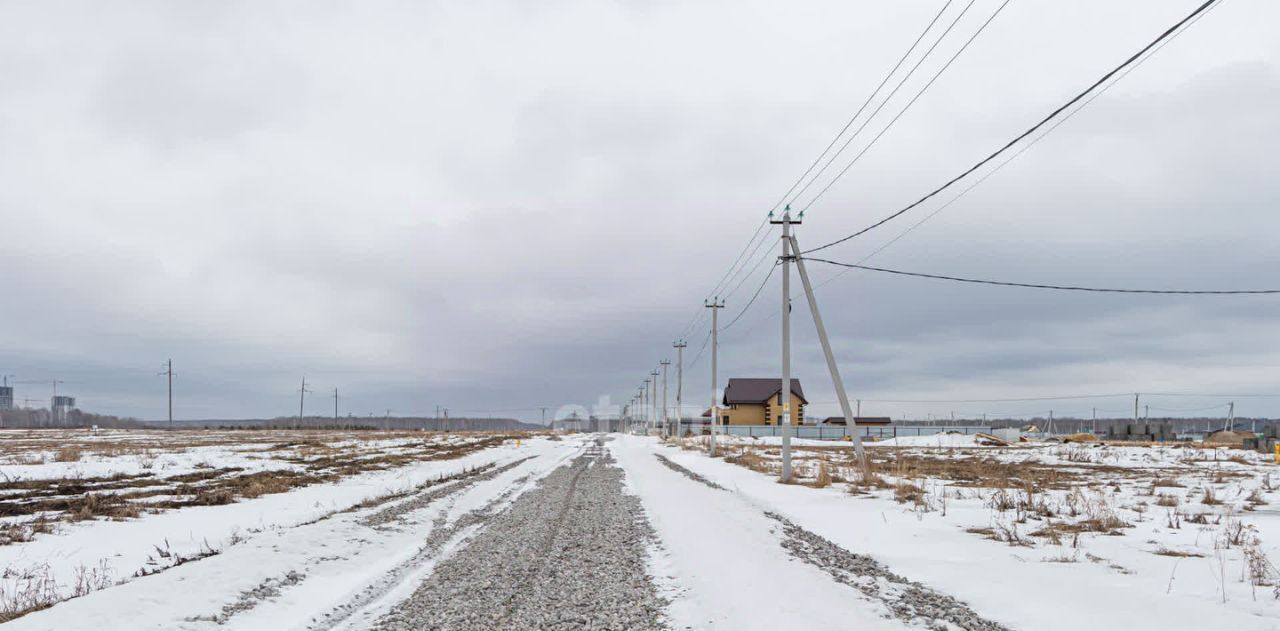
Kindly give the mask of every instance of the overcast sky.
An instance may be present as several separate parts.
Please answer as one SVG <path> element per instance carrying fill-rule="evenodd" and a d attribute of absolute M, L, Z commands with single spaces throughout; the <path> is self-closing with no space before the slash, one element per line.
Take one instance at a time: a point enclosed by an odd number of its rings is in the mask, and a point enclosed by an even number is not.
<path fill-rule="evenodd" d="M 877 85 L 944 2 L 574 0 L 466 2 L 0 2 L 0 371 L 24 382 L 59 379 L 85 410 L 156 419 L 164 416 L 163 360 L 175 360 L 178 419 L 293 415 L 302 376 L 313 386 L 309 412 L 332 411 L 331 388 L 340 388 L 343 413 L 432 414 L 438 404 L 457 414 L 539 417 L 538 407 L 626 399 L 684 332 L 692 361 L 708 332 L 699 306 L 773 205 Z M 906 270 L 1029 282 L 1164 288 L 1274 288 L 1280 261 L 1280 116 L 1280 5 L 1266 0 L 1228 0 L 1041 142 L 965 196 L 867 262 Z M 1131 411 L 1129 398 L 1019 403 L 871 403 L 887 399 L 985 399 L 1135 392 L 1280 394 L 1280 297 L 1176 297 L 1057 293 L 850 273 L 810 263 L 848 388 L 869 415 L 1081 414 Z M 806 215 L 797 238 L 810 247 L 847 234 L 921 196 L 1013 137 L 1187 14 L 1200 0 L 1013 0 L 934 85 Z M 751 309 L 721 335 L 720 377 L 778 375 L 781 289 L 775 274 Z M 851 150 L 859 150 L 1001 3 L 978 1 Z M 794 311 L 795 368 L 819 414 L 834 413 L 834 395 L 804 301 Z M 865 236 L 822 252 L 827 258 L 857 262 L 942 205 L 944 196 Z M 686 399 L 702 405 L 710 398 L 706 352 L 685 372 Z M 722 324 L 737 316 L 763 278 L 767 262 L 728 296 Z M 1152 412 L 1223 404 L 1221 397 L 1149 397 Z M 1280 414 L 1280 398 L 1240 398 L 1236 414 Z M 22 383 L 16 396 L 47 400 L 52 386 Z"/>

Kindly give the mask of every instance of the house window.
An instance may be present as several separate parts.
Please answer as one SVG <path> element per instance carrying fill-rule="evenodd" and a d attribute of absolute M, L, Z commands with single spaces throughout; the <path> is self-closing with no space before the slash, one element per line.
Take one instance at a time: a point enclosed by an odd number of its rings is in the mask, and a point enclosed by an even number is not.
<path fill-rule="evenodd" d="M 722 424 L 724 425 L 728 425 L 729 423 L 729 419 L 730 419 L 729 415 L 724 415 L 722 418 Z"/>

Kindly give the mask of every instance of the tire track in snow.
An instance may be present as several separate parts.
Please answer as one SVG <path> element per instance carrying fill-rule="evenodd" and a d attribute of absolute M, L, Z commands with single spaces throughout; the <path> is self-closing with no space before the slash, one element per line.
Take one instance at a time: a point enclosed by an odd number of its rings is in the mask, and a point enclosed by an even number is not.
<path fill-rule="evenodd" d="M 623 492 L 623 472 L 601 448 L 598 440 L 594 448 L 579 456 L 570 467 L 553 471 L 491 522 L 470 545 L 439 564 L 415 593 L 372 627 L 380 631 L 405 631 L 423 629 L 479 630 L 500 629 L 606 629 L 622 631 L 647 631 L 665 628 L 663 602 L 646 571 L 646 544 L 652 535 L 638 498 Z"/>
<path fill-rule="evenodd" d="M 856 589 L 869 599 L 883 604 L 892 616 L 907 623 L 931 629 L 959 628 L 965 631 L 1011 631 L 1007 627 L 978 615 L 966 604 L 953 597 L 896 574 L 871 556 L 853 553 L 771 511 L 764 511 L 765 515 L 781 524 L 784 538 L 779 544 L 793 556 L 824 571 L 838 582 Z M 732 492 L 699 474 L 674 462 L 660 454 L 653 454 L 661 464 L 694 481 L 716 490 Z"/>

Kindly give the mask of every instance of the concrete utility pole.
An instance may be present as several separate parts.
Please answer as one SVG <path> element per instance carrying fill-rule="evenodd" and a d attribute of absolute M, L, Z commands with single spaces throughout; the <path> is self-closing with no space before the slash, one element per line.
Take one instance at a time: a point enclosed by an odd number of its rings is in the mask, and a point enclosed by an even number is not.
<path fill-rule="evenodd" d="M 780 421 L 782 436 L 782 456 L 780 481 L 789 483 L 792 474 L 790 425 L 791 421 L 790 326 L 791 300 L 790 294 L 791 236 L 791 227 L 792 223 L 789 204 L 784 210 L 782 219 L 771 223 L 782 224 L 782 250 L 781 254 L 782 276 L 781 360 L 782 364 L 779 397 L 782 413 Z"/>
<path fill-rule="evenodd" d="M 683 350 L 688 346 L 684 339 L 676 341 L 672 346 L 677 349 L 677 381 L 675 421 L 672 432 L 673 437 L 678 437 L 683 414 L 682 402 L 683 366 Z"/>
<path fill-rule="evenodd" d="M 810 310 L 834 387 L 848 428 L 851 434 L 856 456 L 860 466 L 866 466 L 865 454 L 860 434 L 857 430 L 855 416 L 851 415 L 852 411 L 844 384 L 829 341 L 803 257 L 796 255 L 795 260 L 809 306 Z M 796 238 L 791 236 L 790 240 L 793 251 L 801 252 Z M 860 399 L 859 401 L 859 417 L 860 415 Z"/>
<path fill-rule="evenodd" d="M 645 418 L 647 414 L 646 409 L 646 402 L 647 382 L 637 387 L 637 414 L 628 424 L 628 433 L 633 432 L 637 422 Z"/>
<path fill-rule="evenodd" d="M 167 377 L 168 387 L 168 420 L 169 430 L 173 429 L 173 374 L 172 360 L 168 359 L 165 364 L 166 370 L 158 375 Z"/>
<path fill-rule="evenodd" d="M 656 371 L 651 371 L 651 376 L 644 380 L 644 391 L 643 395 L 644 403 L 644 416 L 643 421 L 644 431 L 647 436 L 649 425 L 653 416 L 654 398 L 651 394 L 651 390 L 654 383 L 653 375 L 656 375 Z"/>
<path fill-rule="evenodd" d="M 1144 404 L 1144 409 L 1143 420 L 1149 420 L 1149 404 Z"/>
<path fill-rule="evenodd" d="M 1135 422 L 1139 421 L 1139 399 L 1140 395 L 1137 393 L 1135 393 L 1134 406 L 1134 420 Z"/>
<path fill-rule="evenodd" d="M 339 390 L 336 386 L 333 391 L 332 397 L 334 401 L 334 423 L 336 429 L 339 421 L 339 413 L 338 409 L 339 403 Z"/>
<path fill-rule="evenodd" d="M 651 400 L 650 416 L 651 426 L 646 428 L 646 435 L 658 426 L 659 421 L 658 404 L 658 377 L 660 374 L 659 370 L 655 369 L 650 372 L 651 378 L 651 384 L 652 392 L 650 402 Z"/>
<path fill-rule="evenodd" d="M 670 425 L 670 420 L 668 404 L 668 366 L 672 363 L 667 359 L 663 359 L 660 363 L 662 370 L 662 411 L 661 416 L 662 426 L 660 431 L 663 433 L 669 433 Z"/>
<path fill-rule="evenodd" d="M 1097 411 L 1095 406 L 1092 410 L 1092 420 L 1091 431 L 1095 436 L 1097 433 L 1097 415 L 1096 413 Z"/>
<path fill-rule="evenodd" d="M 304 416 L 305 394 L 310 392 L 307 387 L 305 376 L 302 379 L 301 387 L 299 391 L 300 395 L 300 405 L 298 419 L 298 423 L 295 429 L 301 426 L 303 421 Z"/>
<path fill-rule="evenodd" d="M 709 456 L 714 457 L 716 450 L 716 438 L 718 422 L 717 377 L 718 345 L 718 311 L 724 307 L 724 301 L 716 297 L 710 301 L 704 301 L 704 307 L 712 309 L 711 326 L 711 358 L 710 362 L 711 370 L 711 400 L 710 415 Z"/>

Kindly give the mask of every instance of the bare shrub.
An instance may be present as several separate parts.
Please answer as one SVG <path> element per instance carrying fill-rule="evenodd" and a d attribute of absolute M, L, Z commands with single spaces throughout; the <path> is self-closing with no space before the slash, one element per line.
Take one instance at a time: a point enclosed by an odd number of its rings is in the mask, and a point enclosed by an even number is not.
<path fill-rule="evenodd" d="M 1220 505 L 1222 504 L 1221 500 L 1217 498 L 1212 487 L 1205 487 L 1204 491 L 1204 495 L 1201 502 L 1206 505 Z"/>
<path fill-rule="evenodd" d="M 1204 554 L 1175 550 L 1162 545 L 1151 553 L 1162 556 L 1181 558 L 1189 558 L 1187 557 L 1201 558 L 1205 556 Z"/>
<path fill-rule="evenodd" d="M 55 462 L 77 462 L 81 460 L 83 453 L 79 446 L 69 445 L 60 448 L 55 454 L 54 459 Z"/>
<path fill-rule="evenodd" d="M 811 485 L 815 488 L 824 488 L 829 487 L 832 483 L 832 477 L 827 464 L 825 461 L 820 461 L 817 467 L 814 480 Z"/>

